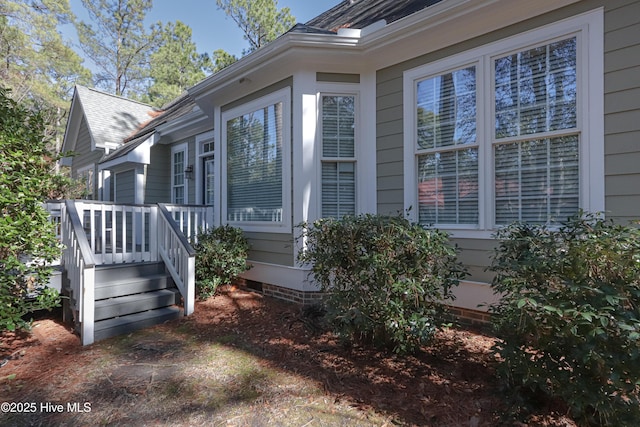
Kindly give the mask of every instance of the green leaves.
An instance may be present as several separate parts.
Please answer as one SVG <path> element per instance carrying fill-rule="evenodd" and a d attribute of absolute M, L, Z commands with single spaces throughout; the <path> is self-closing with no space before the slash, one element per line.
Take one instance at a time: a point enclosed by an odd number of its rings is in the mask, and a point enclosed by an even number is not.
<path fill-rule="evenodd" d="M 227 225 L 214 228 L 199 233 L 194 248 L 196 252 L 196 288 L 199 298 L 204 299 L 214 295 L 218 286 L 228 284 L 241 273 L 251 267 L 247 265 L 247 259 L 249 244 L 241 229 L 232 227 Z"/>
<path fill-rule="evenodd" d="M 549 396 L 562 398 L 571 409 L 573 416 L 583 425 L 607 425 L 616 426 L 633 425 L 640 415 L 638 389 L 635 385 L 640 377 L 640 365 L 636 362 L 640 351 L 640 266 L 636 260 L 640 250 L 640 229 L 615 224 L 599 216 L 587 214 L 571 218 L 558 229 L 522 224 L 514 224 L 499 232 L 499 244 L 493 256 L 492 268 L 497 274 L 492 286 L 504 296 L 499 303 L 491 307 L 497 332 L 502 341 L 494 350 L 505 361 L 497 372 L 512 390 L 542 391 Z"/>
<path fill-rule="evenodd" d="M 457 260 L 457 250 L 449 244 L 448 234 L 437 230 L 424 228 L 401 217 L 363 215 L 340 219 L 322 219 L 310 224 L 301 224 L 302 234 L 298 242 L 304 244 L 298 260 L 311 264 L 313 276 L 327 295 L 328 316 L 338 334 L 346 340 L 365 340 L 381 347 L 391 348 L 398 353 L 413 352 L 433 337 L 442 318 L 445 302 L 454 299 L 451 290 L 466 273 Z M 355 318 L 347 313 L 359 313 Z"/>
<path fill-rule="evenodd" d="M 60 256 L 60 246 L 55 235 L 53 225 L 42 205 L 43 200 L 57 190 L 58 182 L 52 172 L 52 163 L 56 157 L 47 151 L 47 141 L 44 135 L 45 126 L 42 115 L 35 113 L 11 100 L 4 89 L 0 88 L 0 182 L 0 329 L 13 329 L 28 326 L 29 322 L 22 319 L 25 315 L 33 310 L 51 308 L 59 303 L 57 292 L 44 287 L 51 273 L 47 265 Z"/>

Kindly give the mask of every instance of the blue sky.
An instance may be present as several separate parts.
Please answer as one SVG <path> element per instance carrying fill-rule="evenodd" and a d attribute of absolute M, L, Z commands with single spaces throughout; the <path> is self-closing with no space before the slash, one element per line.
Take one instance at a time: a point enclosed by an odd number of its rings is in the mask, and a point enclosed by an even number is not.
<path fill-rule="evenodd" d="M 153 9 L 147 14 L 146 25 L 159 21 L 166 22 L 179 20 L 191 27 L 193 32 L 192 38 L 196 45 L 199 53 L 211 53 L 215 50 L 221 48 L 234 55 L 241 56 L 242 50 L 249 47 L 242 34 L 233 21 L 217 8 L 215 0 L 154 0 Z M 338 4 L 342 0 L 277 0 L 278 8 L 289 7 L 297 22 L 305 22 Z M 70 0 L 72 11 L 82 20 L 88 21 L 80 0 Z M 75 32 L 69 28 L 63 28 L 64 35 L 72 41 L 76 40 Z M 75 49 L 81 54 L 80 49 Z M 84 63 L 90 68 L 90 64 Z"/>

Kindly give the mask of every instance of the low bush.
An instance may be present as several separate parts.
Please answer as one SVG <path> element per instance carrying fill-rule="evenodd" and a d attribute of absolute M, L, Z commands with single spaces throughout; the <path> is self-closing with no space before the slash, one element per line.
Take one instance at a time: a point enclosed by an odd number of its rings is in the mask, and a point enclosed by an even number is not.
<path fill-rule="evenodd" d="M 502 361 L 498 373 L 511 392 L 516 391 L 515 396 L 543 396 L 562 399 L 569 407 L 572 417 L 584 425 L 635 426 L 640 418 L 638 387 L 640 383 L 640 230 L 634 227 L 617 225 L 596 215 L 586 214 L 570 219 L 558 229 L 516 223 L 498 233 L 499 245 L 493 257 L 492 269 L 498 273 L 492 285 L 502 296 L 500 302 L 492 307 L 499 340 L 494 350 Z"/>
<path fill-rule="evenodd" d="M 394 217 L 363 215 L 338 219 L 321 219 L 310 225 L 303 223 L 301 240 L 306 244 L 299 256 L 300 261 L 310 263 L 313 276 L 326 294 L 327 319 L 339 336 L 348 341 L 362 340 L 403 353 L 413 352 L 433 337 L 443 317 L 444 302 L 453 299 L 451 290 L 466 273 L 456 259 L 457 251 L 450 244 L 446 233 L 412 224 L 401 216 Z"/>
<path fill-rule="evenodd" d="M 249 244 L 241 229 L 226 225 L 207 230 L 198 234 L 194 247 L 197 253 L 196 258 L 196 288 L 199 299 L 206 299 L 214 294 L 219 285 L 228 284 L 240 274 L 250 268 L 247 262 Z"/>

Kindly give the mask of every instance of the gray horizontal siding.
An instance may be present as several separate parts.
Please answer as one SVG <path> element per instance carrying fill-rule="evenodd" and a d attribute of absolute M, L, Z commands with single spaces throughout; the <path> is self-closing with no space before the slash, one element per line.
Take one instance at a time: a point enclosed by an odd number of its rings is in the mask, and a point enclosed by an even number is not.
<path fill-rule="evenodd" d="M 72 159 L 71 175 L 74 179 L 78 177 L 78 170 L 83 169 L 89 166 L 94 166 L 94 186 L 93 195 L 97 198 L 99 194 L 98 190 L 99 188 L 97 164 L 104 154 L 104 149 L 99 148 L 91 152 L 91 136 L 85 119 L 83 119 L 80 126 L 74 151 L 77 154 Z"/>
<path fill-rule="evenodd" d="M 640 151 L 640 1 L 620 0 L 606 2 L 605 9 L 605 127 L 605 208 L 608 214 L 623 223 L 640 217 Z"/>
<path fill-rule="evenodd" d="M 317 72 L 316 75 L 316 81 L 321 82 L 351 83 L 360 83 L 360 74 L 330 73 Z"/>
<path fill-rule="evenodd" d="M 292 235 L 288 234 L 248 232 L 247 232 L 245 234 L 250 244 L 249 261 L 254 261 L 286 266 L 294 266 L 294 244 Z"/>
<path fill-rule="evenodd" d="M 135 170 L 130 170 L 122 172 L 115 174 L 115 203 L 123 203 L 130 204 L 135 203 Z"/>
<path fill-rule="evenodd" d="M 171 151 L 169 146 L 163 145 L 156 145 L 151 148 L 150 155 L 150 163 L 147 167 L 146 172 L 145 197 L 145 203 L 171 203 L 171 197 L 170 189 L 171 183 Z"/>

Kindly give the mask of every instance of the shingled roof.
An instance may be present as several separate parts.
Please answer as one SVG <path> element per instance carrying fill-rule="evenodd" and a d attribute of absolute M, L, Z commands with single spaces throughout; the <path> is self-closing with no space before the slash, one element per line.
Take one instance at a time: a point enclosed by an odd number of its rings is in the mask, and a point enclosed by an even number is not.
<path fill-rule="evenodd" d="M 412 14 L 422 10 L 434 4 L 438 3 L 443 0 L 345 0 L 334 7 L 307 22 L 307 26 L 336 32 L 339 28 L 350 28 L 361 29 L 381 20 L 385 20 L 387 24 L 391 23 Z"/>
<path fill-rule="evenodd" d="M 142 144 L 155 129 L 159 126 L 183 116 L 193 111 L 196 104 L 193 100 L 187 93 L 183 94 L 165 106 L 163 110 L 157 112 L 153 118 L 141 124 L 135 132 L 130 134 L 124 140 L 124 145 L 106 155 L 101 159 L 100 164 L 126 155 Z"/>
<path fill-rule="evenodd" d="M 95 142 L 101 145 L 107 144 L 118 145 L 127 137 L 138 128 L 140 124 L 146 122 L 151 117 L 149 113 L 154 111 L 153 107 L 145 104 L 82 86 L 76 85 L 76 94 L 81 104 L 90 131 Z"/>

